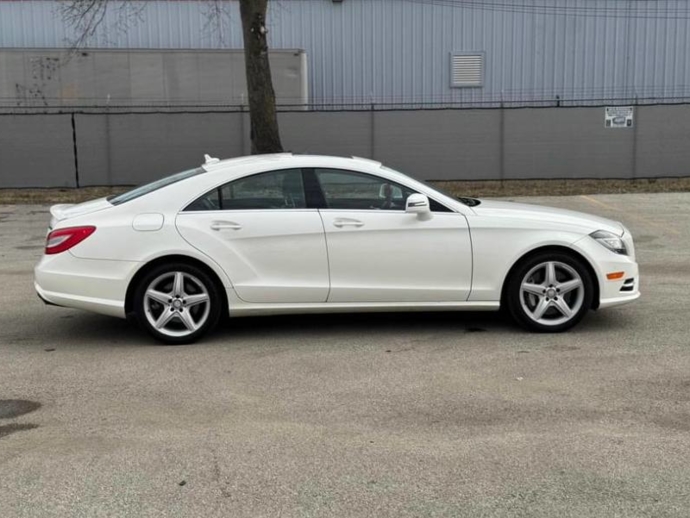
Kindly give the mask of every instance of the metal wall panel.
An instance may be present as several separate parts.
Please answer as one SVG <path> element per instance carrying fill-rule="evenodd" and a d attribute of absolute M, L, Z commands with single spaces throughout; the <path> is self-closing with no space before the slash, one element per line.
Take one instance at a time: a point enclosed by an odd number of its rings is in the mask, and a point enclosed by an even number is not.
<path fill-rule="evenodd" d="M 634 129 L 616 129 L 604 128 L 604 108 L 583 108 L 564 109 L 535 109 L 505 110 L 504 135 L 504 158 L 505 162 L 504 179 L 600 178 L 631 178 L 634 170 Z M 669 114 L 670 108 L 666 107 L 665 111 Z M 690 174 L 690 166 L 685 174 Z"/>
<path fill-rule="evenodd" d="M 300 153 L 321 154 L 339 156 L 372 156 L 373 136 L 372 118 L 369 114 L 358 112 L 282 112 L 278 115 L 282 141 L 285 149 L 291 152 Z"/>
<path fill-rule="evenodd" d="M 243 119 L 245 115 L 240 113 L 192 114 L 159 113 L 155 114 L 122 114 L 76 115 L 76 132 L 79 155 L 80 186 L 109 185 L 128 185 L 145 183 L 183 170 L 199 166 L 203 162 L 203 154 L 226 157 L 243 155 L 248 151 L 243 148 L 244 134 L 248 126 Z"/>
<path fill-rule="evenodd" d="M 690 106 L 684 105 L 671 108 L 660 106 L 648 106 L 640 107 L 636 110 L 637 138 L 635 169 L 633 172 L 636 177 L 680 177 L 690 175 Z"/>
<path fill-rule="evenodd" d="M 648 178 L 690 175 L 690 106 L 644 106 L 635 109 L 635 127 L 623 129 L 604 128 L 604 108 L 552 108 L 530 109 L 321 112 L 284 112 L 279 115 L 287 149 L 294 152 L 370 157 L 424 180 L 470 180 L 600 178 Z M 248 113 L 228 112 L 224 113 L 193 113 L 75 114 L 80 186 L 139 184 L 200 164 L 205 152 L 224 159 L 249 153 Z M 75 186 L 76 175 L 70 114 L 64 115 L 0 115 L 0 187 L 50 187 Z"/>
<path fill-rule="evenodd" d="M 270 3 L 269 24 L 271 46 L 278 48 L 298 48 L 306 50 L 309 60 L 311 100 L 316 103 L 341 104 L 360 103 L 501 103 L 532 104 L 545 101 L 564 104 L 609 102 L 613 100 L 690 101 L 690 3 L 686 0 L 480 0 L 344 0 L 341 4 L 325 0 L 276 0 Z M 242 43 L 237 2 L 223 2 L 224 15 L 219 19 L 209 19 L 209 1 L 146 1 L 140 18 L 123 31 L 122 20 L 128 18 L 116 9 L 120 2 L 111 1 L 108 17 L 88 44 L 108 48 L 240 48 Z M 56 14 L 57 2 L 23 0 L 0 2 L 0 47 L 67 47 L 71 34 Z M 450 89 L 450 52 L 482 51 L 486 52 L 486 76 L 483 88 Z"/>
<path fill-rule="evenodd" d="M 75 161 L 72 134 L 71 115 L 0 115 L 0 188 L 45 187 L 76 187 Z"/>
<path fill-rule="evenodd" d="M 429 110 L 425 111 L 395 111 L 375 112 L 375 140 L 374 157 L 393 167 L 425 179 L 440 180 L 464 179 L 469 180 L 498 179 L 502 175 L 501 124 L 502 110 Z"/>

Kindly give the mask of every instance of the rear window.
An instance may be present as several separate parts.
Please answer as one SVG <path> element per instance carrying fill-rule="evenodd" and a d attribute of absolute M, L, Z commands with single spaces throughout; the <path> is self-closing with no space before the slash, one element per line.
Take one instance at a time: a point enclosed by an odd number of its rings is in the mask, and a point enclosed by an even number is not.
<path fill-rule="evenodd" d="M 150 193 L 162 188 L 191 177 L 195 176 L 204 172 L 203 167 L 190 170 L 184 171 L 135 188 L 122 194 L 109 197 L 107 201 L 114 205 L 119 205 Z"/>

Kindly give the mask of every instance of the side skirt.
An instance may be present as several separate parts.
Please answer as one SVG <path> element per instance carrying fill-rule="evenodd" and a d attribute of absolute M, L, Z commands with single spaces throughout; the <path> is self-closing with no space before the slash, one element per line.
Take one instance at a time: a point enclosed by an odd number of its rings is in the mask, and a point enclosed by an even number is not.
<path fill-rule="evenodd" d="M 232 317 L 272 315 L 322 313 L 354 313 L 377 312 L 412 312 L 435 311 L 498 311 L 501 303 L 482 301 L 475 302 L 411 303 L 318 303 L 294 304 L 260 304 L 238 303 L 235 300 L 235 304 L 230 303 L 229 311 Z"/>

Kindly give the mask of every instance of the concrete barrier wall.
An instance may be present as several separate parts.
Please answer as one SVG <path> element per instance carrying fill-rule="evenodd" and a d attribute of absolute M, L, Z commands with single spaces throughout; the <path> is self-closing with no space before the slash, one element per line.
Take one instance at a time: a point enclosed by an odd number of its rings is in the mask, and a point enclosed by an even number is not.
<path fill-rule="evenodd" d="M 690 176 L 690 105 L 636 107 L 634 128 L 605 129 L 603 108 L 567 108 L 399 111 L 285 112 L 278 114 L 285 149 L 293 152 L 370 157 L 425 180 L 473 180 L 563 178 L 649 178 L 669 176 Z M 140 184 L 200 164 L 205 153 L 224 158 L 250 153 L 248 113 L 227 112 L 223 113 L 133 113 L 38 115 L 0 115 L 0 187 L 55 187 Z"/>
<path fill-rule="evenodd" d="M 7 48 L 0 48 L 0 104 L 12 106 L 111 106 L 152 105 L 241 104 L 248 102 L 243 50 L 87 49 L 71 54 L 64 50 Z M 307 63 L 305 51 L 277 49 L 269 53 L 273 81 L 278 103 L 288 105 L 308 103 Z"/>

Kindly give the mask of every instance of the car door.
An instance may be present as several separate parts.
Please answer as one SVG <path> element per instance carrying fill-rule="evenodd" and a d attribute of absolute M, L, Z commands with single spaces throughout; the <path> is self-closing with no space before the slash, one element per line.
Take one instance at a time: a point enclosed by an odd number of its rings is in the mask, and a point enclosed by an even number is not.
<path fill-rule="evenodd" d="M 468 224 L 464 216 L 433 202 L 431 218 L 423 218 L 405 212 L 406 198 L 416 191 L 378 176 L 349 171 L 329 169 L 315 169 L 315 174 L 323 194 L 326 208 L 320 210 L 327 238 L 331 285 L 328 302 L 447 302 L 467 300 L 471 287 L 472 255 Z"/>
<path fill-rule="evenodd" d="M 323 225 L 317 209 L 307 209 L 301 169 L 290 169 L 257 174 L 235 180 L 206 194 L 194 202 L 177 216 L 176 224 L 180 233 L 189 243 L 209 256 L 223 268 L 232 282 L 238 297 L 247 302 L 260 303 L 306 303 L 326 301 L 329 288 L 329 278 L 327 254 Z"/>

